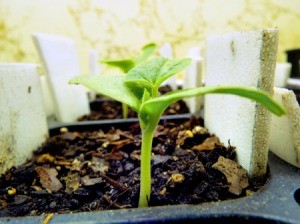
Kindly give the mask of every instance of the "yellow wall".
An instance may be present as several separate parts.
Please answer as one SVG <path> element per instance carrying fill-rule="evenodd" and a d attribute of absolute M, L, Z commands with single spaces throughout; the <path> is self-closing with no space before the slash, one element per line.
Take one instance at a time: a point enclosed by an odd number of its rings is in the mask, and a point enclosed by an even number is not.
<path fill-rule="evenodd" d="M 39 62 L 30 34 L 34 32 L 43 32 L 64 35 L 75 40 L 79 51 L 81 65 L 84 73 L 87 72 L 88 49 L 94 49 L 98 50 L 101 58 L 111 58 L 122 57 L 136 53 L 143 44 L 153 41 L 160 45 L 168 42 L 172 45 L 175 57 L 185 56 L 188 48 L 198 44 L 204 52 L 205 48 L 205 38 L 211 34 L 267 27 L 278 27 L 280 32 L 278 61 L 286 61 L 285 50 L 295 48 L 300 48 L 300 1 L 294 0 L 171 0 L 39 0 L 0 0 L 0 62 Z"/>

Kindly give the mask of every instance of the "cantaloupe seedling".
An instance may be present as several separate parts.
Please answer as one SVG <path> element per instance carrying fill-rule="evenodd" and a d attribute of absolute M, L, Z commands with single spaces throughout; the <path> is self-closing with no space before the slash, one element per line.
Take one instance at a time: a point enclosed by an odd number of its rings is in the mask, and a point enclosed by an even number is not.
<path fill-rule="evenodd" d="M 161 116 L 166 108 L 173 103 L 184 98 L 198 96 L 206 94 L 232 94 L 247 98 L 258 102 L 264 106 L 273 113 L 279 116 L 285 114 L 285 109 L 264 92 L 251 87 L 231 86 L 202 87 L 172 91 L 164 95 L 159 94 L 158 89 L 161 83 L 173 75 L 189 67 L 191 63 L 191 59 L 187 58 L 179 59 L 169 59 L 162 57 L 158 57 L 139 64 L 130 70 L 126 75 L 110 76 L 82 76 L 74 78 L 69 82 L 72 84 L 81 84 L 97 92 L 110 97 L 129 106 L 138 113 L 138 117 L 142 133 L 140 184 L 139 207 L 147 207 L 150 199 L 151 187 L 151 155 L 153 135 Z"/>

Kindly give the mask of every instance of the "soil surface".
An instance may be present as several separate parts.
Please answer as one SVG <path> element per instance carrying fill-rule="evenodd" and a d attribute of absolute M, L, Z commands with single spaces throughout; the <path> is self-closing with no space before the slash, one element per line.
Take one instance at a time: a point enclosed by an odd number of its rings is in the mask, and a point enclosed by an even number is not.
<path fill-rule="evenodd" d="M 62 128 L 59 135 L 49 138 L 46 143 L 37 150 L 31 160 L 19 167 L 10 169 L 0 179 L 0 216 L 15 216 L 36 215 L 46 213 L 64 213 L 137 207 L 139 190 L 139 173 L 141 138 L 140 129 L 137 123 L 123 130 L 111 126 L 107 133 L 101 130 L 86 132 L 68 132 L 67 128 Z M 231 199 L 248 195 L 259 189 L 265 183 L 254 183 L 249 180 L 246 171 L 235 162 L 235 151 L 233 146 L 225 147 L 216 136 L 210 134 L 202 127 L 203 121 L 193 116 L 189 121 L 177 123 L 171 121 L 165 122 L 163 126 L 159 125 L 154 137 L 152 155 L 152 189 L 150 206 L 179 204 L 186 203 L 190 204 Z"/>
<path fill-rule="evenodd" d="M 103 98 L 103 96 L 99 95 L 98 94 L 96 100 L 91 102 L 90 105 L 91 109 L 91 113 L 80 117 L 79 116 L 78 121 L 96 120 L 111 119 L 119 119 L 123 118 L 122 115 L 122 105 L 121 103 L 108 98 Z M 189 110 L 186 104 L 183 100 L 181 100 L 174 103 L 168 107 L 165 111 L 163 115 L 169 115 L 182 114 L 189 113 Z M 171 90 L 170 86 L 167 85 L 159 88 L 159 93 L 164 94 L 170 92 Z M 135 118 L 137 117 L 137 113 L 129 108 L 128 109 L 128 118 Z"/>

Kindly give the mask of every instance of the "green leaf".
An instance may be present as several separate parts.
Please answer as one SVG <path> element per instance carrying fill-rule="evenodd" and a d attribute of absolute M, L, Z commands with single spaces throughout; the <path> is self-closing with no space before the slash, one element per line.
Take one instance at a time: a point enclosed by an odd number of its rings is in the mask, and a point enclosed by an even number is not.
<path fill-rule="evenodd" d="M 101 60 L 100 62 L 104 63 L 110 66 L 119 68 L 123 73 L 126 73 L 135 66 L 135 64 L 134 60 L 130 59 L 118 59 L 114 60 Z"/>
<path fill-rule="evenodd" d="M 127 73 L 125 83 L 132 89 L 142 89 L 146 88 L 150 94 L 152 91 L 155 87 L 155 81 L 156 83 L 155 75 L 159 73 L 161 68 L 167 60 L 166 58 L 158 57 L 160 58 L 155 58 L 152 60 L 141 63 L 140 64 L 136 66 Z"/>
<path fill-rule="evenodd" d="M 183 58 L 181 59 L 168 59 L 167 61 L 162 68 L 160 72 L 156 78 L 157 82 L 157 86 L 158 86 L 164 81 L 173 75 L 188 68 L 191 64 L 192 60 L 189 58 Z"/>
<path fill-rule="evenodd" d="M 171 76 L 189 67 L 191 63 L 191 59 L 186 58 L 182 59 L 169 59 L 162 57 L 157 57 L 153 59 L 142 63 L 138 65 L 129 71 L 126 76 L 126 81 L 125 79 L 126 84 L 132 88 L 146 88 L 151 94 L 154 89 L 158 89 L 161 83 L 167 79 Z"/>
<path fill-rule="evenodd" d="M 143 46 L 142 50 L 142 54 L 140 56 L 132 58 L 134 59 L 132 60 L 136 63 L 134 64 L 138 64 L 146 60 L 153 54 L 157 47 L 158 46 L 154 43 L 149 43 L 144 46 Z"/>
<path fill-rule="evenodd" d="M 144 103 L 141 107 L 141 109 L 144 113 L 153 114 L 153 113 L 162 114 L 165 109 L 170 105 L 175 102 L 181 99 L 191 97 L 198 96 L 206 94 L 231 94 L 236 95 L 250 99 L 255 101 L 261 104 L 273 113 L 278 116 L 280 116 L 286 113 L 286 109 L 281 105 L 277 102 L 272 99 L 271 96 L 264 92 L 251 87 L 231 86 L 219 86 L 215 87 L 201 87 L 197 88 L 180 90 L 169 93 L 157 98 L 151 99 Z"/>
<path fill-rule="evenodd" d="M 127 76 L 121 75 L 116 75 L 104 76 L 100 75 L 102 76 L 79 76 L 74 78 L 69 81 L 70 84 L 81 84 L 94 91 L 109 97 L 126 104 L 132 108 L 134 110 L 138 112 L 141 102 L 137 97 L 124 83 L 125 77 Z"/>
<path fill-rule="evenodd" d="M 126 73 L 136 65 L 144 61 L 153 54 L 157 46 L 155 43 L 150 43 L 143 46 L 141 55 L 139 55 L 139 56 L 126 59 L 104 60 L 99 61 L 102 63 L 104 63 L 112 67 L 116 67 L 120 69 L 122 72 Z"/>

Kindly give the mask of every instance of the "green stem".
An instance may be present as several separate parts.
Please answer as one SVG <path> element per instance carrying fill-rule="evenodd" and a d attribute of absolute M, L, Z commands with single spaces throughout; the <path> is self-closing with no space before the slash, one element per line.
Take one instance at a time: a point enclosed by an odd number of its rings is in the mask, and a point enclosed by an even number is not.
<path fill-rule="evenodd" d="M 159 95 L 158 87 L 153 87 L 151 97 L 153 98 L 157 98 Z"/>
<path fill-rule="evenodd" d="M 123 103 L 122 104 L 122 115 L 124 119 L 128 118 L 128 105 Z"/>
<path fill-rule="evenodd" d="M 140 189 L 139 202 L 138 206 L 141 207 L 148 207 L 148 203 L 150 199 L 151 189 L 151 156 L 153 137 L 156 128 L 160 118 L 160 116 L 156 116 L 151 119 L 150 118 L 148 124 L 144 124 L 140 118 L 140 122 L 142 131 L 142 142 L 141 153 L 140 164 L 141 162 L 140 169 Z"/>

